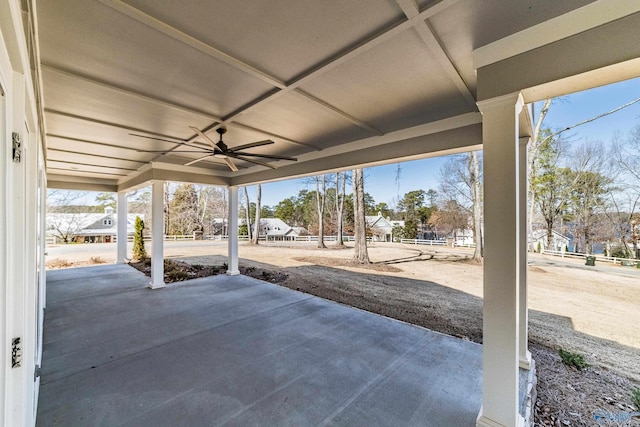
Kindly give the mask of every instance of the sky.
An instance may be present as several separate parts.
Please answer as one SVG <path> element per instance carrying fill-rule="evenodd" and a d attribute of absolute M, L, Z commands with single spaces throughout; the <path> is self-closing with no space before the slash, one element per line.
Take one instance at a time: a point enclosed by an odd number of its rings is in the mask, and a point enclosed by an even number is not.
<path fill-rule="evenodd" d="M 545 125 L 558 130 L 602 114 L 634 100 L 640 98 L 640 78 L 569 95 L 554 100 L 545 120 Z M 391 206 L 407 192 L 421 189 L 426 191 L 430 189 L 438 190 L 440 178 L 440 169 L 445 161 L 445 156 L 401 163 L 401 179 L 398 187 L 396 180 L 397 164 L 384 165 L 365 169 L 365 191 L 371 195 L 377 203 L 384 202 Z M 624 109 L 610 115 L 568 131 L 564 136 L 573 144 L 594 140 L 609 142 L 617 131 L 625 138 L 635 125 L 640 125 L 640 101 Z M 308 178 L 262 184 L 262 205 L 274 206 L 282 199 L 295 195 L 303 189 L 315 190 L 315 185 Z M 541 108 L 542 103 L 536 103 L 533 111 L 536 118 Z M 250 197 L 254 196 L 256 189 L 249 187 Z"/>
<path fill-rule="evenodd" d="M 605 113 L 634 100 L 640 98 L 640 78 L 638 78 L 570 95 L 554 100 L 545 121 L 545 126 L 558 130 Z M 421 189 L 426 191 L 430 189 L 438 190 L 440 178 L 440 169 L 446 160 L 445 156 L 401 163 L 400 182 L 396 182 L 397 163 L 365 169 L 365 191 L 371 195 L 377 203 L 384 202 L 392 207 L 407 192 Z M 594 140 L 600 140 L 605 143 L 610 142 L 617 131 L 622 137 L 626 137 L 634 126 L 640 125 L 640 101 L 622 110 L 571 130 L 563 135 L 573 144 Z M 274 206 L 283 199 L 297 195 L 299 191 L 304 189 L 315 190 L 315 184 L 308 178 L 262 184 L 262 205 Z M 91 193 L 84 198 L 85 204 L 93 204 L 96 193 Z M 541 108 L 541 103 L 535 103 L 534 108 L 534 121 Z M 255 201 L 255 186 L 248 188 L 250 197 Z"/>

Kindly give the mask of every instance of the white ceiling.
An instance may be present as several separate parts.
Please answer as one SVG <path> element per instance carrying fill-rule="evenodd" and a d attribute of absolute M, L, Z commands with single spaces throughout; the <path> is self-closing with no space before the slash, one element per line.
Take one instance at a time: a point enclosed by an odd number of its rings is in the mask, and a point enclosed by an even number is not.
<path fill-rule="evenodd" d="M 255 172 L 263 179 L 310 173 L 324 168 L 376 163 L 474 147 L 481 143 L 480 118 L 476 105 L 477 80 L 472 51 L 593 2 L 588 0 L 453 0 L 431 1 L 395 0 L 248 0 L 171 2 L 152 0 L 44 0 L 36 2 L 47 144 L 47 168 L 50 181 L 58 185 L 123 187 L 156 164 L 180 173 L 181 178 L 193 171 L 195 181 L 208 174 L 225 183 L 240 175 L 248 183 Z M 265 175 L 266 168 L 237 160 L 240 172 L 231 172 L 222 160 L 211 157 L 190 167 L 182 165 L 203 155 L 183 146 L 158 139 L 201 143 L 189 126 L 195 126 L 217 141 L 216 127 L 226 126 L 225 142 L 231 147 L 270 138 L 275 144 L 247 150 L 257 153 L 299 157 L 298 164 L 286 160 L 269 162 L 283 170 L 282 174 Z M 136 150 L 173 150 L 167 154 L 142 152 Z M 344 156 L 350 146 L 357 155 Z M 463 128 L 466 133 L 446 134 Z M 131 134 L 145 135 L 159 139 L 142 138 Z M 449 146 L 441 139 L 451 139 Z"/>

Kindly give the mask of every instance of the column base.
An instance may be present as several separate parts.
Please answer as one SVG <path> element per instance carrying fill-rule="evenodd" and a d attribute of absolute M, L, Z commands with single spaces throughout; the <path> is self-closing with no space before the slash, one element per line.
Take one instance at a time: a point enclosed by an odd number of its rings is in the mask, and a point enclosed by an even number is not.
<path fill-rule="evenodd" d="M 530 351 L 527 351 L 525 356 L 520 358 L 519 361 L 519 367 L 523 369 L 530 370 L 531 366 L 532 358 Z"/>
<path fill-rule="evenodd" d="M 166 286 L 166 284 L 164 283 L 160 283 L 156 284 L 152 282 L 151 281 L 148 285 L 148 288 L 153 289 L 153 290 L 158 289 L 165 288 Z"/>
<path fill-rule="evenodd" d="M 232 276 L 239 275 L 240 275 L 240 274 L 239 270 L 231 271 L 230 270 L 226 272 L 226 275 Z"/>
<path fill-rule="evenodd" d="M 509 427 L 511 426 L 506 426 L 500 423 L 486 417 L 482 415 L 482 408 L 478 417 L 476 421 L 476 427 Z M 524 418 L 519 414 L 516 421 L 517 425 L 512 427 L 524 427 Z"/>

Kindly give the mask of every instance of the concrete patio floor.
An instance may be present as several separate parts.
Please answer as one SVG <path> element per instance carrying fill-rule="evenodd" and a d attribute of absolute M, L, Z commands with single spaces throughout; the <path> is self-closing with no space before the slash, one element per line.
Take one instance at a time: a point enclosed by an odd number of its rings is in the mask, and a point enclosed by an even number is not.
<path fill-rule="evenodd" d="M 44 334 L 44 351 L 37 426 L 90 426 L 310 425 L 365 425 L 473 426 L 481 404 L 481 349 L 480 345 L 243 276 L 217 276 L 169 285 L 157 291 L 146 288 L 148 278 L 125 264 L 47 271 L 47 306 Z"/>

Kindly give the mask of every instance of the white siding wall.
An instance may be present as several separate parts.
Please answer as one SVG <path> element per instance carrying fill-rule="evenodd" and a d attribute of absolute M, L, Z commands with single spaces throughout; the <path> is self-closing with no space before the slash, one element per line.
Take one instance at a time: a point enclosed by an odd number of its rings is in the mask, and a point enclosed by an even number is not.
<path fill-rule="evenodd" d="M 39 360 L 39 344 L 44 294 L 44 279 L 43 240 L 40 236 L 45 186 L 43 151 L 39 132 L 40 127 L 32 79 L 20 0 L 0 1 L 0 87 L 4 94 L 0 99 L 0 388 L 0 425 L 13 426 L 34 426 L 38 383 L 34 378 L 34 369 Z M 21 367 L 11 367 L 11 343 L 14 338 L 20 338 L 22 354 Z M 22 138 L 21 163 L 13 163 L 12 132 L 17 132 Z"/>

